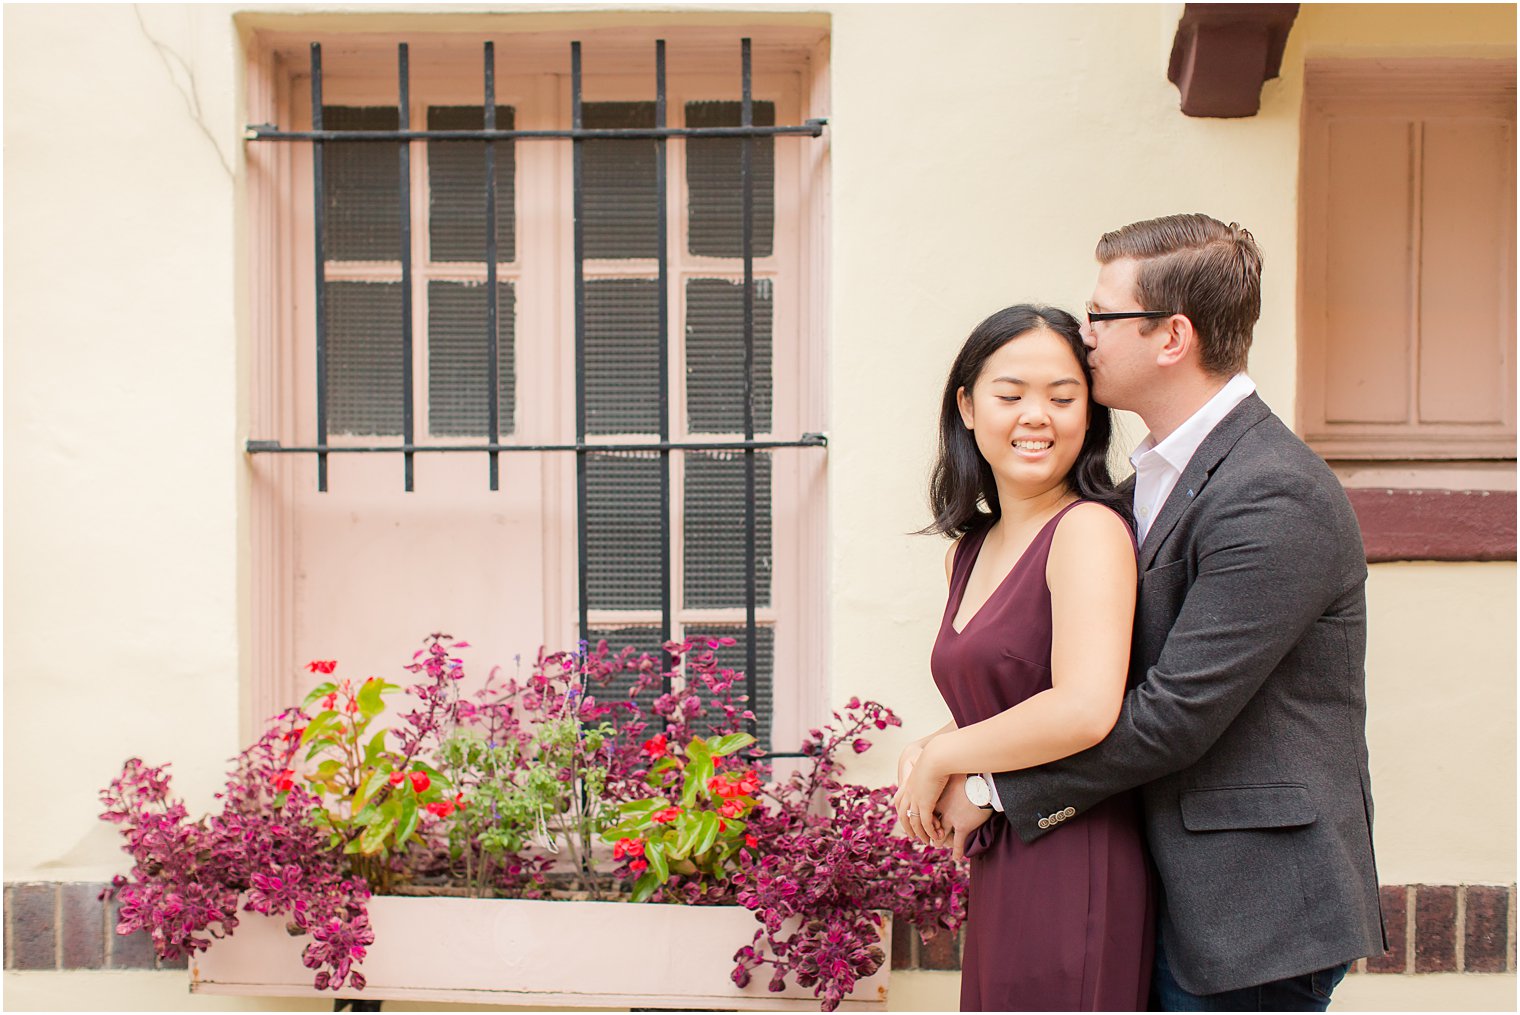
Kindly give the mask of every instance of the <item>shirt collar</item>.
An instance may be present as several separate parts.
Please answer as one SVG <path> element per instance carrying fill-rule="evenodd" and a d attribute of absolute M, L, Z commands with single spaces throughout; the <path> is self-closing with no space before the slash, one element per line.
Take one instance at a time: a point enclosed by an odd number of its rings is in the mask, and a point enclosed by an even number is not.
<path fill-rule="evenodd" d="M 1236 374 L 1200 408 L 1164 440 L 1157 443 L 1149 433 L 1131 455 L 1131 462 L 1138 470 L 1140 460 L 1153 452 L 1179 473 L 1184 469 L 1206 437 L 1231 411 L 1256 390 L 1254 382 L 1244 372 Z"/>

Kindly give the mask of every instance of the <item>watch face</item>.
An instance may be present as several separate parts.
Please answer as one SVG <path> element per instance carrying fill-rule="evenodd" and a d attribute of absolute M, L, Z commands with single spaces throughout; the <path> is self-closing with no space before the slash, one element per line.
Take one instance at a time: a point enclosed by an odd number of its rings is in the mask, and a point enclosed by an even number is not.
<path fill-rule="evenodd" d="M 987 807 L 991 801 L 991 793 L 984 778 L 979 775 L 968 775 L 965 784 L 965 789 L 969 800 L 978 807 Z"/>

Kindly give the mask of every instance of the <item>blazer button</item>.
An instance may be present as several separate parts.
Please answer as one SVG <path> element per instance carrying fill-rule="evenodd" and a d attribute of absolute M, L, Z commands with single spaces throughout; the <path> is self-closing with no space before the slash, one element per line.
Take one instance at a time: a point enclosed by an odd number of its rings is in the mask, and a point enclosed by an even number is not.
<path fill-rule="evenodd" d="M 1063 818 L 1069 818 L 1074 816 L 1076 812 L 1074 807 L 1067 806 L 1063 813 Z"/>
<path fill-rule="evenodd" d="M 1043 817 L 1038 820 L 1038 827 L 1041 829 L 1048 829 L 1051 825 L 1051 819 Z"/>

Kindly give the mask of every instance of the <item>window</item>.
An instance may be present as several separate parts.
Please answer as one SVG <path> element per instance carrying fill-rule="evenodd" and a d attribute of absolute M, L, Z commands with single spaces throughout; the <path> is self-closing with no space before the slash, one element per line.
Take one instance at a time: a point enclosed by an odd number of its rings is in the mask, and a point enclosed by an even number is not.
<path fill-rule="evenodd" d="M 630 448 L 587 453 L 585 518 L 578 518 L 575 453 L 501 453 L 499 491 L 488 490 L 486 453 L 413 455 L 414 491 L 404 492 L 402 454 L 328 453 L 327 493 L 318 493 L 316 455 L 253 455 L 254 719 L 296 696 L 295 668 L 308 657 L 337 658 L 349 675 L 394 674 L 428 632 L 442 630 L 471 641 L 477 665 L 599 638 L 654 650 L 660 643 L 663 597 L 671 598 L 673 635 L 733 635 L 728 665 L 745 667 L 745 453 L 728 450 L 670 452 L 668 505 L 661 496 L 661 453 L 635 448 L 661 436 L 660 370 L 670 377 L 665 424 L 672 442 L 743 438 L 743 278 L 738 140 L 697 137 L 666 142 L 668 348 L 661 364 L 655 140 L 583 141 L 584 347 L 582 394 L 587 442 Z M 401 446 L 409 382 L 415 444 L 485 445 L 489 429 L 484 142 L 412 140 L 406 204 L 402 205 L 399 142 L 326 142 L 321 190 L 328 446 Z M 502 444 L 574 444 L 576 433 L 575 259 L 571 143 L 562 139 L 495 142 L 498 428 Z M 820 139 L 754 139 L 754 423 L 757 439 L 789 441 L 822 428 L 822 276 L 818 270 L 822 200 Z M 303 447 L 316 444 L 316 286 L 311 145 L 252 142 L 249 151 L 255 249 L 252 437 Z M 821 648 L 808 624 L 822 603 L 823 453 L 810 447 L 756 451 L 756 666 L 762 738 L 787 751 L 819 710 Z M 654 126 L 654 39 L 668 39 L 667 122 L 672 126 L 738 125 L 740 32 L 576 32 L 583 43 L 583 120 L 586 127 Z M 569 34 L 496 38 L 495 121 L 502 130 L 570 127 Z M 397 41 L 323 39 L 322 127 L 336 131 L 397 128 Z M 482 37 L 410 37 L 410 127 L 482 128 Z M 822 34 L 814 29 L 754 34 L 754 123 L 794 125 L 819 114 Z M 263 37 L 250 83 L 251 121 L 309 130 L 312 100 L 306 38 Z M 577 559 L 585 532 L 587 630 L 579 631 Z M 411 360 L 405 360 L 402 322 L 410 300 Z M 662 588 L 662 558 L 669 552 L 671 584 Z"/>
<path fill-rule="evenodd" d="M 1513 61 L 1320 61 L 1306 67 L 1302 155 L 1301 288 L 1299 422 L 1308 443 L 1329 459 L 1479 460 L 1515 458 L 1515 78 Z"/>

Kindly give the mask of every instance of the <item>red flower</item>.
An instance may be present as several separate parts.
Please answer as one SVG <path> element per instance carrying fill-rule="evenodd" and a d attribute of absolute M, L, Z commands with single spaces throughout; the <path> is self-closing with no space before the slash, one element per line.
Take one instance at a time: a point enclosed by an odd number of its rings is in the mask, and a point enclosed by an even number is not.
<path fill-rule="evenodd" d="M 740 801 L 733 799 L 728 799 L 719 807 L 719 814 L 724 818 L 735 818 L 739 817 L 745 807 Z"/>
<path fill-rule="evenodd" d="M 660 734 L 644 742 L 641 752 L 653 759 L 668 755 L 668 743 L 666 735 Z"/>
<path fill-rule="evenodd" d="M 667 823 L 676 819 L 682 812 L 680 807 L 676 806 L 671 806 L 654 813 L 651 817 L 651 820 L 656 823 Z"/>
<path fill-rule="evenodd" d="M 351 714 L 357 712 L 359 707 L 358 707 L 356 699 L 349 701 L 345 707 L 345 711 Z"/>
<path fill-rule="evenodd" d="M 447 817 L 453 812 L 455 808 L 453 803 L 448 801 L 437 801 L 425 805 L 424 809 L 438 817 Z"/>
<path fill-rule="evenodd" d="M 400 771 L 392 771 L 388 777 L 390 785 L 395 786 L 400 785 L 405 778 L 405 774 Z"/>
<path fill-rule="evenodd" d="M 718 824 L 719 832 L 725 832 L 727 829 L 727 823 L 720 818 Z"/>
<path fill-rule="evenodd" d="M 648 866 L 648 862 L 641 858 L 630 861 L 629 868 L 636 873 L 642 873 Z"/>
<path fill-rule="evenodd" d="M 460 810 L 464 810 L 466 806 L 466 803 L 461 792 L 456 794 L 454 801 L 455 807 Z"/>
<path fill-rule="evenodd" d="M 714 776 L 708 780 L 707 785 L 709 792 L 715 795 L 726 797 L 729 795 L 728 788 L 732 784 L 726 779 Z"/>
<path fill-rule="evenodd" d="M 335 707 L 337 699 L 337 695 L 335 691 L 325 696 L 322 702 L 323 709 L 330 710 Z"/>
<path fill-rule="evenodd" d="M 308 663 L 306 668 L 311 672 L 316 673 L 329 674 L 333 673 L 337 664 L 335 660 L 315 660 Z"/>
<path fill-rule="evenodd" d="M 745 837 L 745 845 L 750 848 L 758 848 L 758 840 L 753 834 L 747 834 Z"/>
<path fill-rule="evenodd" d="M 294 784 L 293 778 L 294 774 L 294 770 L 288 768 L 281 771 L 272 777 L 272 782 L 275 788 L 278 792 L 286 792 L 293 788 Z"/>
<path fill-rule="evenodd" d="M 613 852 L 614 859 L 621 859 L 626 856 L 640 857 L 644 854 L 645 843 L 640 837 L 622 838 L 615 844 Z"/>
<path fill-rule="evenodd" d="M 425 792 L 431 784 L 430 779 L 427 774 L 421 771 L 413 771 L 410 775 L 411 784 L 414 792 L 419 794 Z"/>

